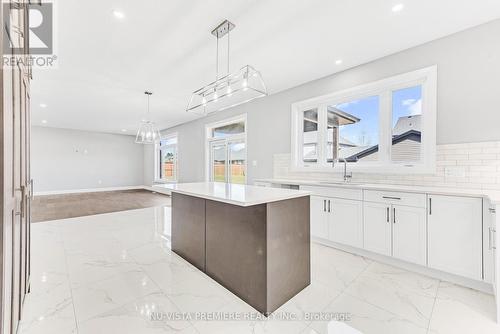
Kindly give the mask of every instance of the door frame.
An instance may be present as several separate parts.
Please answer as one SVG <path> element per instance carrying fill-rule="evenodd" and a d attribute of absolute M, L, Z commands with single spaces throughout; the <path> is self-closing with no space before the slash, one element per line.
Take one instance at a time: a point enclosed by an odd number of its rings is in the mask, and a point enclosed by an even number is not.
<path fill-rule="evenodd" d="M 226 165 L 228 162 L 229 155 L 228 152 L 228 143 L 230 142 L 241 141 L 245 143 L 245 181 L 245 185 L 248 180 L 248 144 L 247 137 L 248 129 L 247 114 L 245 113 L 216 122 L 205 124 L 205 166 L 204 170 L 206 182 L 212 182 L 212 162 L 211 164 L 212 155 L 211 151 L 212 143 L 217 142 L 226 142 Z M 210 131 L 214 128 L 234 123 L 240 122 L 243 121 L 245 125 L 245 129 L 244 133 L 228 136 L 224 138 L 213 138 Z M 226 182 L 228 179 L 228 170 L 226 167 Z"/>
<path fill-rule="evenodd" d="M 246 185 L 247 179 L 247 167 L 248 165 L 247 160 L 246 143 L 246 139 L 240 135 L 236 136 L 233 136 L 229 138 L 209 140 L 209 151 L 208 153 L 209 157 L 208 162 L 209 166 L 208 167 L 209 173 L 207 181 L 211 182 L 215 182 L 213 179 L 213 147 L 216 145 L 224 146 L 225 154 L 225 183 L 232 183 L 231 176 L 231 144 L 243 143 L 245 146 L 244 163 L 245 177 L 244 182 Z"/>

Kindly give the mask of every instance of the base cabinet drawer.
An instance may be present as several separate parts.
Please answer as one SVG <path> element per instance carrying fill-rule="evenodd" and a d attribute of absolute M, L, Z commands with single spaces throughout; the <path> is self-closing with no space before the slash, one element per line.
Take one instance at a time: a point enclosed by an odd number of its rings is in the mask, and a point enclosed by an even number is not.
<path fill-rule="evenodd" d="M 429 267 L 473 279 L 478 280 L 482 280 L 482 199 L 435 195 L 428 195 L 429 204 L 428 221 L 428 262 Z"/>

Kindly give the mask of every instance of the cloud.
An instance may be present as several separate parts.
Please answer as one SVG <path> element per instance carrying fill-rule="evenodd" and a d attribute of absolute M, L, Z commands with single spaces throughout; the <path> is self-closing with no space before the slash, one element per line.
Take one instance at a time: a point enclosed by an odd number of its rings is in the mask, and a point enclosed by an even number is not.
<path fill-rule="evenodd" d="M 411 115 L 421 115 L 422 113 L 422 99 L 418 99 L 412 104 L 408 107 L 408 111 L 409 110 Z"/>
<path fill-rule="evenodd" d="M 413 99 L 406 99 L 402 101 L 402 105 L 405 106 L 410 106 L 414 104 L 417 100 Z"/>

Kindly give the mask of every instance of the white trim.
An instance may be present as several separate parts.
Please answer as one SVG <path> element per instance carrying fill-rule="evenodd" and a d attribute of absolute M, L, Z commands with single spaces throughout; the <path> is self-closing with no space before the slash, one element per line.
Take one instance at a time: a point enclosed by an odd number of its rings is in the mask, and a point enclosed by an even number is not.
<path fill-rule="evenodd" d="M 437 64 L 429 67 L 380 80 L 294 103 L 291 106 L 291 170 L 301 172 L 330 172 L 337 173 L 341 172 L 343 167 L 338 164 L 334 167 L 329 167 L 326 162 L 320 162 L 326 143 L 321 137 L 322 130 L 321 117 L 328 105 L 337 104 L 374 95 L 380 95 L 380 120 L 381 124 L 380 131 L 385 132 L 380 134 L 380 138 L 390 138 L 386 133 L 386 126 L 390 120 L 390 115 L 385 115 L 384 110 L 393 110 L 387 105 L 392 102 L 388 100 L 387 92 L 419 85 L 422 85 L 422 107 L 424 111 L 422 115 L 422 128 L 425 133 L 422 137 L 421 145 L 422 149 L 421 153 L 422 161 L 417 164 L 393 163 L 389 161 L 391 145 L 386 142 L 379 141 L 379 154 L 383 159 L 378 162 L 365 162 L 358 164 L 351 164 L 349 169 L 360 172 L 395 173 L 434 173 L 436 169 L 436 130 L 437 108 Z M 318 109 L 318 166 L 306 167 L 302 165 L 300 154 L 302 145 L 301 141 L 302 125 L 298 118 L 299 113 L 311 109 Z"/>
<path fill-rule="evenodd" d="M 210 146 L 212 142 L 225 140 L 226 141 L 244 140 L 246 153 L 245 154 L 245 169 L 246 173 L 245 178 L 245 184 L 248 179 L 248 152 L 247 139 L 248 129 L 247 114 L 245 113 L 241 114 L 215 122 L 205 124 L 205 158 L 204 178 L 208 183 L 210 180 L 211 171 L 210 152 Z M 239 134 L 222 138 L 212 138 L 210 133 L 211 129 L 222 126 L 239 122 L 243 121 L 245 125 L 245 130 L 243 134 Z"/>
<path fill-rule="evenodd" d="M 177 141 L 175 145 L 176 148 L 175 153 L 175 166 L 174 164 L 175 169 L 174 173 L 175 173 L 175 180 L 168 180 L 160 178 L 159 161 L 159 151 L 161 148 L 161 141 L 154 144 L 154 183 L 178 183 L 178 173 L 179 169 L 178 165 L 179 163 L 178 154 L 179 152 L 178 147 L 179 143 L 178 132 L 173 132 L 163 136 L 161 140 L 167 140 L 175 137 Z M 171 146 L 174 144 L 164 145 L 167 146 Z"/>
<path fill-rule="evenodd" d="M 151 187 L 143 185 L 138 186 L 133 186 L 111 187 L 96 188 L 78 189 L 61 190 L 45 191 L 35 191 L 33 196 L 53 195 L 64 194 L 81 193 L 100 192 L 115 191 L 132 190 L 145 189 L 150 190 Z"/>

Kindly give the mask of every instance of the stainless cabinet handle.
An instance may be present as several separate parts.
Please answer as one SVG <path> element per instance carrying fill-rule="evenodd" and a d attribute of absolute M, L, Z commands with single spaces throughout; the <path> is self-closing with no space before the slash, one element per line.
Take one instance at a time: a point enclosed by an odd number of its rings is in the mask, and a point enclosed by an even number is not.
<path fill-rule="evenodd" d="M 328 212 L 331 212 L 331 202 L 332 201 L 328 200 Z"/>
<path fill-rule="evenodd" d="M 497 250 L 495 249 L 497 249 L 496 244 L 496 229 L 492 228 L 491 229 L 491 236 L 492 234 L 491 240 L 492 238 L 491 245 L 491 249 Z"/>
<path fill-rule="evenodd" d="M 396 224 L 396 208 L 393 208 L 393 223 Z"/>
<path fill-rule="evenodd" d="M 400 200 L 402 199 L 399 197 L 384 196 L 382 197 L 385 199 Z"/>
<path fill-rule="evenodd" d="M 326 212 L 326 200 L 324 200 L 324 212 Z"/>
<path fill-rule="evenodd" d="M 389 218 L 390 212 L 389 210 L 391 209 L 388 207 L 387 206 L 387 211 L 386 215 L 387 223 L 391 222 L 390 221 L 390 216 Z"/>
<path fill-rule="evenodd" d="M 496 209 L 494 208 L 489 208 L 489 212 L 492 214 L 495 214 L 496 213 Z"/>
<path fill-rule="evenodd" d="M 432 215 L 432 198 L 429 197 L 429 215 Z"/>
<path fill-rule="evenodd" d="M 32 178 L 30 181 L 30 199 L 33 199 L 34 197 L 34 181 Z"/>

